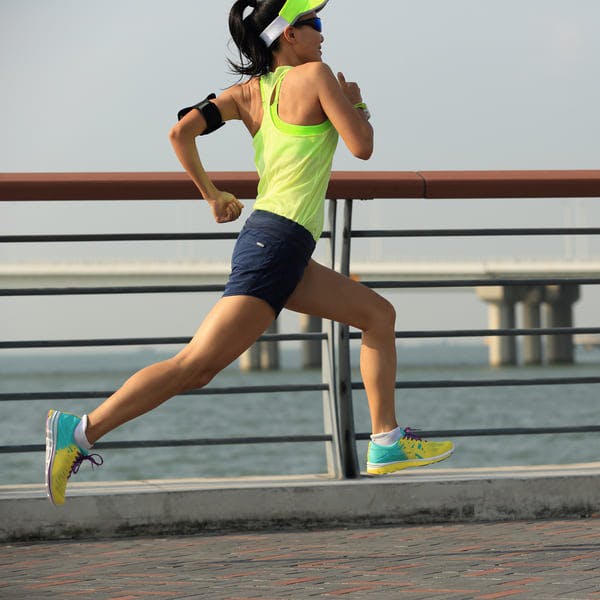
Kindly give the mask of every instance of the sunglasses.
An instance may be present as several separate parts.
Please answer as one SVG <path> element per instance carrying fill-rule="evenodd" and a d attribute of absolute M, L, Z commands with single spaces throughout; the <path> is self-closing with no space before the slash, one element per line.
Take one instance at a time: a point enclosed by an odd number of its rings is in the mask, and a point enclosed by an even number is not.
<path fill-rule="evenodd" d="M 322 20 L 318 17 L 308 19 L 299 21 L 292 26 L 297 28 L 305 25 L 311 27 L 318 32 L 322 34 Z"/>

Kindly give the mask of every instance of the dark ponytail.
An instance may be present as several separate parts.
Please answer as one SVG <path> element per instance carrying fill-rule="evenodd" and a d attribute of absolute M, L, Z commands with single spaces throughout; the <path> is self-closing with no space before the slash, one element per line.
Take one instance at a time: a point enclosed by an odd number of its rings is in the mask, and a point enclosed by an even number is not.
<path fill-rule="evenodd" d="M 273 52 L 279 48 L 279 40 L 277 40 L 268 48 L 259 35 L 278 15 L 286 0 L 237 0 L 231 9 L 229 16 L 229 27 L 231 35 L 239 54 L 239 62 L 228 60 L 233 72 L 243 76 L 248 76 L 252 77 L 264 75 L 270 71 L 273 63 Z M 250 6 L 253 10 L 244 20 L 244 13 Z"/>

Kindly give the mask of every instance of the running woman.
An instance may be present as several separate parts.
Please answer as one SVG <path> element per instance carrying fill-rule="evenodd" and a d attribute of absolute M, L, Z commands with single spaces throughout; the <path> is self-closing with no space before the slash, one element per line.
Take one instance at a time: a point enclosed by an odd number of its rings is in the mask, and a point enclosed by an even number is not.
<path fill-rule="evenodd" d="M 254 209 L 239 234 L 232 256 L 232 270 L 223 295 L 210 311 L 189 344 L 173 357 L 145 368 L 133 375 L 119 390 L 83 418 L 50 409 L 46 424 L 46 488 L 52 503 L 64 504 L 67 480 L 84 461 L 101 462 L 90 450 L 94 443 L 113 429 L 151 410 L 177 394 L 207 385 L 217 374 L 250 347 L 270 325 L 283 308 L 344 323 L 362 331 L 360 369 L 368 400 L 373 432 L 367 455 L 367 473 L 384 474 L 445 460 L 453 451 L 452 442 L 429 442 L 397 424 L 394 397 L 396 372 L 395 315 L 393 305 L 369 288 L 315 262 L 311 256 L 323 229 L 325 196 L 339 135 L 354 156 L 367 161 L 373 152 L 373 132 L 359 86 L 332 71 L 322 60 L 322 22 L 318 15 L 329 0 L 237 0 L 230 11 L 229 29 L 239 52 L 239 63 L 231 62 L 233 69 L 247 80 L 182 111 L 169 136 L 176 155 L 206 201 L 217 224 L 238 220 L 245 206 L 232 194 L 215 186 L 202 165 L 196 145 L 196 137 L 209 134 L 231 120 L 241 120 L 252 137 L 260 183 Z"/>

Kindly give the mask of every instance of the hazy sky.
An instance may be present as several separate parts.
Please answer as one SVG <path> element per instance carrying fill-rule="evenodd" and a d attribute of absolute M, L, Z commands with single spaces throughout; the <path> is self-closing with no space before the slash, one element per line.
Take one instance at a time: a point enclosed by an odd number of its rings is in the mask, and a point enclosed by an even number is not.
<path fill-rule="evenodd" d="M 360 83 L 373 114 L 378 144 L 372 161 L 362 164 L 340 151 L 336 168 L 409 170 L 422 169 L 596 168 L 600 154 L 598 146 L 600 90 L 597 74 L 600 51 L 600 4 L 595 0 L 378 0 L 367 4 L 354 0 L 332 0 L 322 13 L 325 39 L 324 60 Z M 1 0 L 0 5 L 0 109 L 2 137 L 0 168 L 4 171 L 91 171 L 170 170 L 179 168 L 165 136 L 179 107 L 236 82 L 227 72 L 228 41 L 227 16 L 231 0 L 127 0 L 96 2 L 82 0 Z M 247 152 L 235 124 L 209 141 L 207 163 L 213 169 L 252 169 L 251 154 Z"/>
<path fill-rule="evenodd" d="M 371 111 L 376 132 L 376 150 L 370 162 L 357 161 L 341 145 L 333 168 L 346 170 L 563 169 L 597 168 L 600 163 L 600 82 L 600 3 L 596 0 L 382 0 L 366 3 L 355 0 L 332 0 L 321 15 L 324 23 L 324 60 L 360 84 Z M 227 70 L 226 57 L 232 55 L 226 22 L 231 0 L 106 0 L 0 0 L 0 171 L 180 171 L 166 136 L 178 109 L 237 81 Z M 359 209 L 356 222 L 381 227 L 447 227 L 458 226 L 598 224 L 598 199 L 591 200 L 371 202 Z M 148 206 L 141 203 L 72 205 L 0 204 L 0 231 L 4 233 L 106 231 L 211 230 L 215 227 L 201 202 L 165 202 Z M 567 246 L 583 256 L 600 254 L 585 240 L 569 245 L 561 240 L 535 240 L 481 247 L 457 240 L 449 245 L 377 242 L 362 247 L 363 258 L 399 260 L 419 256 L 471 257 L 505 254 L 507 248 L 518 254 L 564 256 Z M 206 257 L 206 244 L 84 248 L 0 247 L 0 261 L 94 258 L 163 256 L 167 258 Z M 250 140 L 240 124 L 234 123 L 201 140 L 201 154 L 208 170 L 253 170 Z M 173 314 L 173 320 L 152 319 L 158 333 L 191 333 L 201 316 L 193 300 L 147 299 L 148 309 Z M 39 314 L 39 300 L 4 301 L 8 337 L 28 337 L 32 331 L 57 334 Z M 398 326 L 427 325 L 439 310 L 439 295 L 413 303 L 407 295 Z M 454 324 L 485 325 L 485 309 L 472 299 L 455 303 Z M 70 306 L 73 330 L 87 335 L 88 308 L 66 299 L 48 302 L 56 308 Z M 148 316 L 139 309 L 139 299 L 124 301 L 123 313 L 137 332 L 147 329 Z M 121 330 L 112 301 L 103 300 L 108 329 Z M 22 320 L 23 310 L 31 311 L 26 325 Z M 447 316 L 436 325 L 449 326 Z"/>

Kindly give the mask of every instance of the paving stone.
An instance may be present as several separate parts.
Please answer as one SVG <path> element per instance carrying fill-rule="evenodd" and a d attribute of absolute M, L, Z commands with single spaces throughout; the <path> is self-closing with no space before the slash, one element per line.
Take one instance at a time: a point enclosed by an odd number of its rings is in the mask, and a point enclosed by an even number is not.
<path fill-rule="evenodd" d="M 600 600 L 600 518 L 573 520 L 463 524 L 266 532 L 243 534 L 206 534 L 189 536 L 3 544 L 0 551 L 0 598 L 9 600 L 60 598 L 111 600 L 212 598 L 216 600 L 330 598 L 352 599 L 473 600 Z"/>

